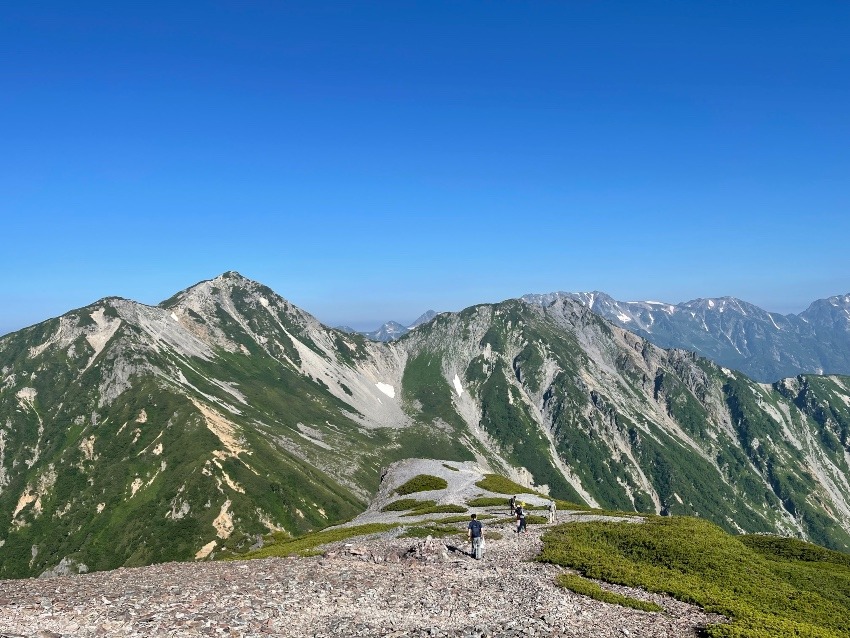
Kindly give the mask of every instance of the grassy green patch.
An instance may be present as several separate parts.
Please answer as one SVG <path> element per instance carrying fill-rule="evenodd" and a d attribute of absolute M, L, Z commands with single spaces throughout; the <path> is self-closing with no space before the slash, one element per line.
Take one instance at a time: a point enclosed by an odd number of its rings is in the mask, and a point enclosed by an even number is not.
<path fill-rule="evenodd" d="M 510 495 L 525 494 L 530 493 L 545 496 L 529 488 L 522 486 L 503 476 L 494 474 L 486 474 L 484 478 L 476 483 L 476 486 L 491 492 Z"/>
<path fill-rule="evenodd" d="M 432 507 L 435 505 L 435 501 L 431 500 L 421 500 L 410 498 L 405 498 L 394 501 L 388 504 L 381 509 L 382 512 L 401 511 L 412 510 L 412 509 Z"/>
<path fill-rule="evenodd" d="M 850 635 L 850 565 L 845 555 L 795 540 L 764 537 L 737 537 L 704 520 L 687 517 L 653 517 L 641 524 L 614 522 L 575 523 L 556 527 L 544 535 L 544 548 L 539 559 L 575 569 L 587 577 L 668 594 L 730 618 L 732 622 L 708 627 L 705 636 L 729 638 L 765 638 L 777 636 L 806 636 L 832 638 Z"/>
<path fill-rule="evenodd" d="M 494 497 L 479 497 L 467 501 L 467 505 L 471 507 L 478 507 L 501 506 L 508 507 L 508 500 L 504 498 Z"/>
<path fill-rule="evenodd" d="M 452 504 L 445 504 L 443 505 L 435 505 L 416 509 L 404 515 L 405 516 L 415 516 L 428 514 L 445 513 L 463 513 L 467 511 L 467 508 L 463 506 Z"/>
<path fill-rule="evenodd" d="M 654 603 L 640 600 L 625 596 L 602 589 L 598 584 L 579 575 L 566 573 L 558 576 L 557 579 L 558 584 L 572 591 L 600 601 L 650 612 L 663 611 L 663 608 Z"/>
<path fill-rule="evenodd" d="M 460 534 L 459 529 L 452 527 L 434 524 L 430 525 L 418 526 L 411 527 L 399 537 L 406 538 L 425 538 L 428 536 L 435 538 L 440 538 Z"/>
<path fill-rule="evenodd" d="M 447 481 L 443 478 L 425 474 L 421 474 L 412 478 L 397 488 L 395 492 L 400 495 L 406 495 L 417 492 L 446 489 L 448 485 Z"/>
<path fill-rule="evenodd" d="M 312 550 L 321 545 L 347 539 L 353 537 L 384 532 L 397 526 L 397 524 L 372 523 L 364 525 L 329 529 L 313 533 L 294 539 L 289 539 L 279 534 L 274 535 L 272 543 L 262 548 L 234 558 L 261 558 L 286 556 L 294 554 L 305 555 L 313 554 Z"/>
<path fill-rule="evenodd" d="M 467 515 L 465 516 L 455 516 L 436 519 L 434 521 L 446 524 L 453 523 L 467 523 L 472 519 Z M 481 521 L 490 520 L 494 518 L 492 515 L 485 514 L 477 515 L 477 520 Z"/>

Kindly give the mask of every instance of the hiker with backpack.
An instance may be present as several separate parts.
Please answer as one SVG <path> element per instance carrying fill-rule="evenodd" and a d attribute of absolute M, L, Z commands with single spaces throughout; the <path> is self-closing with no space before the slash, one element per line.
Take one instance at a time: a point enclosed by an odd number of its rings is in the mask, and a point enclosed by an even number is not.
<path fill-rule="evenodd" d="M 510 516 L 514 516 L 516 504 L 517 501 L 516 496 L 511 496 L 508 502 L 509 506 Z"/>
<path fill-rule="evenodd" d="M 520 502 L 517 506 L 515 510 L 515 514 L 517 522 L 517 534 L 523 533 L 527 533 L 526 522 L 526 515 L 524 509 L 524 503 Z"/>
<path fill-rule="evenodd" d="M 481 560 L 483 553 L 483 538 L 482 523 L 477 520 L 477 515 L 472 512 L 470 521 L 468 524 L 468 538 L 472 544 L 472 551 L 471 555 L 477 560 Z"/>
<path fill-rule="evenodd" d="M 556 505 L 554 500 L 550 500 L 548 507 L 549 516 L 547 521 L 550 523 L 556 523 Z"/>

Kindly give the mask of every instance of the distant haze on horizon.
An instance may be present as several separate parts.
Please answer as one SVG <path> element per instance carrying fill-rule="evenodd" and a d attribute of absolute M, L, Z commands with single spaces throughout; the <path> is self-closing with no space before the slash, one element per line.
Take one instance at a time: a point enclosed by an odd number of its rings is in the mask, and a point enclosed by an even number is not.
<path fill-rule="evenodd" d="M 774 313 L 787 314 L 798 314 L 804 310 L 815 300 L 839 295 L 848 294 L 848 290 L 837 290 L 807 299 L 777 301 L 773 303 L 760 302 L 733 294 L 697 294 L 674 299 L 664 295 L 649 295 L 644 298 L 620 296 L 594 286 L 583 290 L 555 286 L 550 289 L 529 290 L 513 293 L 498 294 L 494 288 L 490 288 L 491 295 L 462 300 L 455 296 L 431 297 L 429 302 L 419 303 L 409 290 L 403 304 L 390 298 L 382 298 L 375 294 L 366 299 L 373 305 L 359 304 L 335 305 L 332 297 L 325 298 L 307 297 L 305 302 L 295 298 L 273 282 L 241 272 L 245 276 L 268 286 L 283 297 L 314 316 L 329 327 L 348 326 L 360 331 L 371 331 L 392 320 L 407 326 L 429 309 L 438 312 L 455 312 L 474 305 L 485 303 L 494 303 L 532 293 L 571 292 L 591 292 L 596 291 L 608 294 L 619 301 L 656 301 L 673 304 L 689 301 L 699 298 L 735 297 Z M 178 287 L 153 293 L 158 286 L 148 286 L 142 295 L 126 293 L 118 294 L 107 291 L 89 298 L 72 301 L 64 295 L 58 295 L 69 303 L 49 311 L 44 305 L 45 314 L 36 315 L 34 307 L 23 308 L 18 321 L 9 321 L 10 316 L 14 319 L 15 313 L 0 315 L 0 336 L 19 330 L 63 314 L 73 309 L 89 305 L 105 297 L 118 296 L 149 305 L 156 305 L 180 291 L 210 277 L 206 277 Z"/>
<path fill-rule="evenodd" d="M 17 330 L 112 294 L 153 305 L 189 286 L 232 269 L 263 283 L 328 325 L 370 330 L 391 319 L 407 324 L 428 309 L 445 312 L 531 293 L 602 291 L 621 301 L 650 300 L 677 303 L 700 297 L 734 296 L 776 313 L 801 313 L 813 300 L 850 292 L 850 188 L 850 37 L 850 3 L 695 3 L 598 1 L 591 3 L 377 2 L 346 6 L 335 3 L 73 3 L 6 3 L 0 10 L 0 140 L 0 230 L 0 335 Z"/>

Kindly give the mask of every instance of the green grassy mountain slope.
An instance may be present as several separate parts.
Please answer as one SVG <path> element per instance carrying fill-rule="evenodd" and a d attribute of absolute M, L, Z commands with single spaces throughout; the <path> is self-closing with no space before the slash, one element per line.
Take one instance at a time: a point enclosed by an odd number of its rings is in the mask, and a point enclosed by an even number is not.
<path fill-rule="evenodd" d="M 258 535 L 274 530 L 294 535 L 351 518 L 378 487 L 382 469 L 396 460 L 417 457 L 476 462 L 564 499 L 612 508 L 705 516 L 729 530 L 774 531 L 809 538 L 839 550 L 850 546 L 850 487 L 848 483 L 849 380 L 838 377 L 802 377 L 764 386 L 683 351 L 665 351 L 604 321 L 574 301 L 564 300 L 544 308 L 513 301 L 439 315 L 394 343 L 383 344 L 328 328 L 266 287 L 232 272 L 188 288 L 155 308 L 112 297 L 0 339 L 0 577 L 37 575 L 49 570 L 99 569 L 221 554 L 223 549 L 247 549 Z"/>

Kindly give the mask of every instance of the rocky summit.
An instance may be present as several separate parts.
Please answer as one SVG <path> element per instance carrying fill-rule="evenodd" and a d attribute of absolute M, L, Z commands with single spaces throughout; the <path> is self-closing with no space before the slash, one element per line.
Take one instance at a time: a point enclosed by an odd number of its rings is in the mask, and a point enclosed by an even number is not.
<path fill-rule="evenodd" d="M 687 351 L 662 348 L 606 320 L 575 299 L 559 298 L 542 305 L 513 300 L 437 315 L 395 341 L 384 343 L 329 328 L 263 285 L 231 272 L 190 287 L 155 307 L 110 297 L 0 339 L 0 578 L 72 574 L 177 561 L 233 557 L 249 550 L 263 534 L 298 535 L 351 519 L 366 510 L 386 468 L 401 459 L 428 458 L 476 465 L 546 494 L 576 503 L 634 512 L 699 515 L 730 531 L 769 532 L 802 537 L 838 550 L 850 549 L 850 378 L 803 375 L 765 384 Z"/>

